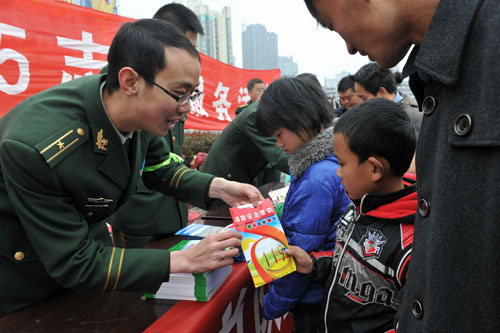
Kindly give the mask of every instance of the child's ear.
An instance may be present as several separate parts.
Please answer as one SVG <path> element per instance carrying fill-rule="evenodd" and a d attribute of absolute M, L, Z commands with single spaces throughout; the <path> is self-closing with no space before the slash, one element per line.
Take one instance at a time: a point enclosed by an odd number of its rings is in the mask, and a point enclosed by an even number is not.
<path fill-rule="evenodd" d="M 372 156 L 373 157 L 369 157 L 367 161 L 370 165 L 371 169 L 371 181 L 375 183 L 382 179 L 385 173 L 385 168 L 383 163 L 379 158 Z"/>

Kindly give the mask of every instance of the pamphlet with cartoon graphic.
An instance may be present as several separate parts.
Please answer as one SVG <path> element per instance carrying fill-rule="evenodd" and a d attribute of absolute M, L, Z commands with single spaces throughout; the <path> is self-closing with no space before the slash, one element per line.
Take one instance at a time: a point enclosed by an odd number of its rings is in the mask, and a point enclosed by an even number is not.
<path fill-rule="evenodd" d="M 285 202 L 286 196 L 290 186 L 288 186 L 275 190 L 271 191 L 268 193 L 270 198 L 271 198 L 273 205 L 276 206 L 277 204 Z"/>
<path fill-rule="evenodd" d="M 289 246 L 281 224 L 277 216 L 270 199 L 266 199 L 256 207 L 250 205 L 246 205 L 230 208 L 231 213 L 235 229 L 241 233 L 243 237 L 241 244 L 255 287 L 258 287 L 296 271 L 296 267 L 293 258 L 288 256 L 285 251 Z"/>

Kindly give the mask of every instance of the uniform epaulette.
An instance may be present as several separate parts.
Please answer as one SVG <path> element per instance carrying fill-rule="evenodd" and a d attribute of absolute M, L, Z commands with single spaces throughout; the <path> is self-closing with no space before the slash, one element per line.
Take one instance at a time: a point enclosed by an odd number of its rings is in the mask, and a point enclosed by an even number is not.
<path fill-rule="evenodd" d="M 244 108 L 248 106 L 250 104 L 247 103 L 239 106 L 237 107 L 239 108 Z"/>
<path fill-rule="evenodd" d="M 76 121 L 70 125 L 51 136 L 47 139 L 36 145 L 35 147 L 45 159 L 52 169 L 55 166 L 67 156 L 78 148 L 78 147 L 89 139 L 89 131 L 88 126 L 83 123 Z"/>

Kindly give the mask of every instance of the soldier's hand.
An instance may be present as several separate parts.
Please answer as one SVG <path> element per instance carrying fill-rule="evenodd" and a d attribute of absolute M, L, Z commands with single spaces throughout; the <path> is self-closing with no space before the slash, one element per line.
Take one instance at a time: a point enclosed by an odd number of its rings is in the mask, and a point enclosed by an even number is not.
<path fill-rule="evenodd" d="M 222 178 L 217 177 L 212 180 L 209 192 L 209 197 L 214 198 L 218 198 L 223 200 L 231 206 L 235 206 L 250 203 L 257 207 L 259 201 L 264 200 L 263 196 L 258 189 L 251 185 L 232 181 L 229 181 Z"/>
<path fill-rule="evenodd" d="M 201 273 L 216 269 L 233 263 L 233 256 L 236 256 L 240 253 L 237 247 L 241 245 L 241 234 L 233 230 L 229 230 L 209 236 L 198 243 L 197 245 L 186 250 L 171 252 L 170 267 L 170 273 L 182 272 L 187 273 Z"/>
<path fill-rule="evenodd" d="M 311 272 L 313 267 L 313 262 L 311 258 L 308 253 L 303 250 L 302 248 L 295 246 L 290 246 L 290 248 L 285 250 L 285 253 L 293 257 L 294 257 L 297 271 L 298 272 L 303 274 L 307 274 Z"/>

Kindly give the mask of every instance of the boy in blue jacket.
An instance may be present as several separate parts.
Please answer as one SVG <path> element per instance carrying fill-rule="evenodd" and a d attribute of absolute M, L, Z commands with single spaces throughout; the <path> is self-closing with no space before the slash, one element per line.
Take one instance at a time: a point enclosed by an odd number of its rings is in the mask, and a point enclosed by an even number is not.
<path fill-rule="evenodd" d="M 308 255 L 302 248 L 292 247 L 287 253 L 295 257 L 298 271 L 307 275 L 314 282 L 326 283 L 325 293 L 323 301 L 321 331 L 350 332 L 386 332 L 394 329 L 394 318 L 400 303 L 400 292 L 405 283 L 412 248 L 414 215 L 417 207 L 416 181 L 403 177 L 411 162 L 416 143 L 413 125 L 404 111 L 395 103 L 381 99 L 374 99 L 362 103 L 340 118 L 334 129 L 334 150 L 340 166 L 337 171 L 347 194 L 353 202 L 345 211 L 337 226 L 336 245 L 333 255 Z"/>

